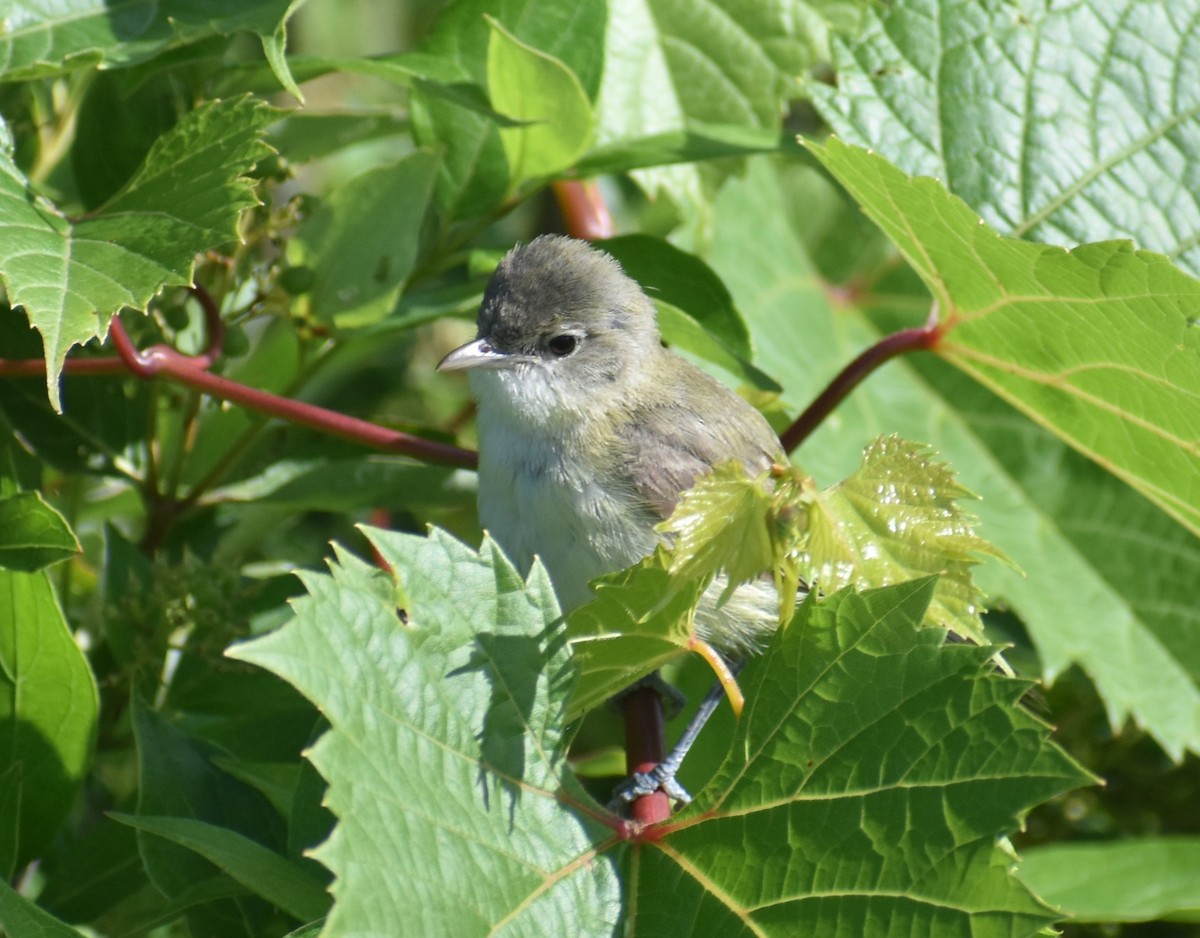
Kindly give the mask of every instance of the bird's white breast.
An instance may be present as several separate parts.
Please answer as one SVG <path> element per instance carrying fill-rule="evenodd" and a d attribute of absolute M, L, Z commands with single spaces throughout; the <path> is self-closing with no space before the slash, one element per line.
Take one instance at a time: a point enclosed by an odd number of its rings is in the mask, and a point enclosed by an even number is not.
<path fill-rule="evenodd" d="M 476 391 L 480 412 L 479 510 L 481 522 L 524 574 L 536 554 L 550 574 L 563 609 L 572 609 L 592 598 L 587 582 L 600 575 L 627 567 L 653 550 L 657 539 L 627 490 L 598 478 L 598 467 L 589 466 L 572 439 L 577 428 L 569 414 L 559 414 L 549 401 L 512 401 L 511 387 L 499 388 L 489 380 L 510 376 L 486 375 Z M 521 387 L 527 392 L 537 389 L 527 376 Z"/>

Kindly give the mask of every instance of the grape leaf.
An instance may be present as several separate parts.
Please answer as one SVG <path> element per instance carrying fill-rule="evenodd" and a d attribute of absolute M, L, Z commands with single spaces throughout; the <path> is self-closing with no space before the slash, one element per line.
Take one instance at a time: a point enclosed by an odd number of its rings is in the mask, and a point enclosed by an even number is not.
<path fill-rule="evenodd" d="M 837 87 L 812 83 L 808 87 L 821 113 L 843 139 L 879 152 L 909 174 L 935 176 L 1001 232 L 1065 246 L 1113 237 L 1132 237 L 1142 247 L 1165 253 L 1193 275 L 1200 275 L 1200 40 L 1195 27 L 1200 11 L 1198 0 L 1095 0 L 1082 4 L 1010 4 L 996 0 L 913 0 L 871 10 L 856 41 L 833 41 Z"/>
<path fill-rule="evenodd" d="M 972 569 L 984 555 L 1003 559 L 1004 555 L 974 531 L 978 520 L 958 507 L 957 500 L 976 497 L 959 484 L 949 466 L 931 459 L 928 448 L 892 436 L 876 438 L 864 451 L 862 466 L 846 479 L 822 491 L 814 491 L 809 508 L 801 576 L 828 592 L 850 584 L 862 589 L 937 574 L 937 586 L 928 611 L 929 622 L 982 642 L 981 591 L 972 578 Z"/>
<path fill-rule="evenodd" d="M 1049 679 L 1077 662 L 1096 680 L 1115 727 L 1132 715 L 1177 759 L 1186 748 L 1200 751 L 1200 657 L 1191 584 L 1200 580 L 1200 550 L 1196 537 L 1137 494 L 940 359 L 925 354 L 896 361 L 877 372 L 832 414 L 798 452 L 805 469 L 826 484 L 849 474 L 865 439 L 892 431 L 930 444 L 953 465 L 965 485 L 982 497 L 971 507 L 981 520 L 981 531 L 1029 575 L 1000 564 L 984 564 L 976 573 L 982 589 L 1012 607 L 1027 624 Z M 812 205 L 814 186 L 828 186 L 827 178 L 800 167 L 780 176 L 763 161 L 754 163 L 745 179 L 729 180 L 717 204 L 714 247 L 708 259 L 730 289 L 756 340 L 757 364 L 780 380 L 783 402 L 798 413 L 844 364 L 881 336 L 866 314 L 887 311 L 887 329 L 918 325 L 928 313 L 929 297 L 916 276 L 888 278 L 860 297 L 861 288 L 831 291 L 824 286 L 796 230 L 796 219 L 778 212 L 780 204 Z M 829 227 L 836 232 L 850 223 L 834 216 Z M 856 205 L 846 204 L 845 219 L 859 215 Z M 774 246 L 771 252 L 760 249 L 764 238 Z"/>
<path fill-rule="evenodd" d="M 207 103 L 192 111 L 155 143 L 136 175 L 97 211 L 73 220 L 35 193 L 13 160 L 11 140 L 0 125 L 0 275 L 13 306 L 21 306 L 44 338 L 48 394 L 56 409 L 60 409 L 58 375 L 70 348 L 106 333 L 111 317 L 123 306 L 142 308 L 163 286 L 190 283 L 195 254 L 237 239 L 236 222 L 242 210 L 257 203 L 245 175 L 269 150 L 260 138 L 262 129 L 277 117 L 277 112 L 247 98 Z"/>
<path fill-rule="evenodd" d="M 848 590 L 805 605 L 745 674 L 750 700 L 723 767 L 693 805 L 654 831 L 633 839 L 581 794 L 562 761 L 564 705 L 571 683 L 564 637 L 548 581 L 538 566 L 525 585 L 490 541 L 478 555 L 435 529 L 427 538 L 373 531 L 369 534 L 396 580 L 341 552 L 329 575 L 302 574 L 308 590 L 289 626 L 230 652 L 286 674 L 329 715 L 332 727 L 311 753 L 330 783 L 328 801 L 340 821 L 316 856 L 336 872 L 330 931 L 387 933 L 399 915 L 416 932 L 612 935 L 620 919 L 638 933 L 754 934 L 866 934 L 866 919 L 901 920 L 910 934 L 1025 935 L 1055 917 L 1010 876 L 1011 858 L 996 842 L 1031 805 L 1089 779 L 1049 738 L 1046 726 L 1015 705 L 1028 685 L 992 672 L 989 648 L 943 644 L 940 631 L 918 629 L 935 586 L 930 578 L 858 595 Z M 626 897 L 618 894 L 617 868 L 624 869 Z"/>
<path fill-rule="evenodd" d="M 944 331 L 937 352 L 1137 489 L 1198 534 L 1200 527 L 1200 330 L 1188 324 L 1200 300 L 1200 283 L 1177 269 L 1162 255 L 1134 251 L 1126 241 L 1089 244 L 1067 251 L 1003 237 L 982 223 L 968 207 L 931 179 L 910 179 L 881 158 L 835 140 L 812 150 L 899 248 L 934 294 Z"/>
<path fill-rule="evenodd" d="M 556 602 L 544 572 L 536 568 L 527 587 L 491 541 L 478 554 L 435 529 L 428 538 L 370 530 L 373 546 L 394 571 L 398 583 L 341 551 L 330 575 L 301 574 L 310 595 L 295 602 L 296 618 L 281 630 L 232 650 L 234 656 L 268 667 L 291 681 L 326 713 L 333 728 L 311 750 L 311 759 L 330 784 L 327 803 L 340 820 L 336 830 L 314 854 L 336 874 L 328 928 L 335 933 L 392 933 L 399 916 L 412 933 L 480 934 L 498 923 L 529 934 L 612 934 L 620 910 L 611 860 L 593 852 L 605 829 L 565 802 L 585 799 L 566 768 L 563 707 L 572 677 Z M 397 588 L 405 615 L 397 615 Z"/>
<path fill-rule="evenodd" d="M 692 804 L 671 819 L 662 836 L 638 845 L 632 865 L 631 931 L 647 934 L 677 933 L 681 921 L 700 934 L 863 935 L 881 932 L 946 936 L 1027 936 L 1056 917 L 1010 876 L 1011 857 L 997 841 L 1033 804 L 1090 780 L 1086 773 L 1048 739 L 1048 728 L 1016 704 L 1028 684 L 1001 677 L 988 667 L 992 648 L 942 644 L 941 632 L 919 629 L 935 585 L 930 578 L 863 593 L 844 591 L 818 602 L 811 596 L 761 658 L 751 661 L 743 675 L 748 705 L 734 732 L 724 764 Z"/>
<path fill-rule="evenodd" d="M 569 614 L 569 632 L 580 674 L 571 710 L 573 715 L 592 709 L 636 679 L 696 647 L 696 602 L 717 575 L 726 578 L 719 602 L 727 601 L 737 586 L 771 571 L 784 602 L 779 611 L 781 622 L 791 618 L 797 586 L 803 581 L 828 594 L 849 585 L 864 589 L 938 575 L 927 623 L 982 641 L 980 591 L 970 573 L 980 557 L 1004 555 L 974 532 L 975 519 L 956 504 L 972 494 L 959 485 L 948 467 L 931 459 L 925 447 L 893 437 L 879 438 L 865 449 L 862 465 L 845 480 L 821 491 L 801 473 L 780 468 L 751 479 L 739 463 L 725 463 L 704 476 L 683 496 L 672 515 L 657 527 L 670 544 L 630 569 L 599 578 L 591 583 L 596 599 Z"/>
<path fill-rule="evenodd" d="M 568 717 L 576 717 L 600 705 L 638 679 L 690 651 L 694 634 L 693 613 L 708 579 L 671 577 L 666 568 L 671 559 L 662 548 L 632 568 L 599 578 L 591 583 L 596 598 L 569 614 L 569 633 L 579 674 Z"/>
<path fill-rule="evenodd" d="M 683 495 L 671 516 L 657 527 L 671 539 L 669 571 L 673 576 L 692 577 L 712 576 L 724 570 L 731 586 L 745 582 L 771 568 L 776 558 L 771 533 L 772 498 L 765 474 L 757 478 L 748 478 L 741 463 L 734 461 L 716 466 Z"/>

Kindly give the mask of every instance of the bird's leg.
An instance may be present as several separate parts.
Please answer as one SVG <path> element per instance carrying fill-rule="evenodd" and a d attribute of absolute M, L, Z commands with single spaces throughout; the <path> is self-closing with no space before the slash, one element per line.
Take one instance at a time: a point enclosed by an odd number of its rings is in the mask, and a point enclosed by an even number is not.
<path fill-rule="evenodd" d="M 609 805 L 611 809 L 616 810 L 637 799 L 660 789 L 675 801 L 685 804 L 691 801 L 691 796 L 676 780 L 676 776 L 688 752 L 726 694 L 724 684 L 718 680 L 708 692 L 673 749 L 664 760 L 648 772 L 635 772 L 616 789 Z M 730 670 L 735 677 L 744 665 L 743 661 L 730 662 Z"/>
<path fill-rule="evenodd" d="M 628 686 L 608 700 L 608 705 L 619 713 L 622 711 L 625 698 L 634 691 L 647 687 L 658 693 L 663 703 L 663 719 L 668 720 L 675 719 L 687 704 L 687 698 L 683 693 L 663 679 L 658 671 L 653 671 Z"/>

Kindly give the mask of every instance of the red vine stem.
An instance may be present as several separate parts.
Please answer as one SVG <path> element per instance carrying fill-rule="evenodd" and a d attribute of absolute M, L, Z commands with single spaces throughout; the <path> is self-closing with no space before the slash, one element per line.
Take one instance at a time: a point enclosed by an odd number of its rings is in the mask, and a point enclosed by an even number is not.
<path fill-rule="evenodd" d="M 63 372 L 76 375 L 111 375 L 129 372 L 144 380 L 162 376 L 221 400 L 230 401 L 257 412 L 362 444 L 439 464 L 464 468 L 476 468 L 477 453 L 451 445 L 429 440 L 303 402 L 269 393 L 211 373 L 207 370 L 219 357 L 223 342 L 224 326 L 215 302 L 203 288 L 194 285 L 190 290 L 200 303 L 206 320 L 207 340 L 204 352 L 194 356 L 186 355 L 165 344 L 157 344 L 143 351 L 136 348 L 119 319 L 114 316 L 108 331 L 117 356 L 69 359 L 64 363 Z M 0 360 L 0 375 L 13 376 L 45 375 L 46 367 L 43 359 Z"/>
<path fill-rule="evenodd" d="M 666 758 L 662 697 L 658 689 L 644 685 L 626 693 L 620 700 L 624 721 L 626 752 L 626 771 L 631 776 L 637 773 L 649 773 Z M 636 798 L 629 807 L 632 820 L 644 826 L 666 820 L 671 816 L 670 797 L 660 790 Z"/>
<path fill-rule="evenodd" d="M 935 301 L 925 325 L 900 331 L 887 336 L 866 349 L 843 369 L 792 424 L 780 435 L 785 452 L 792 453 L 862 381 L 887 361 L 901 354 L 935 348 L 944 332 L 938 320 L 938 308 Z"/>
<path fill-rule="evenodd" d="M 567 233 L 576 238 L 592 241 L 610 238 L 615 234 L 615 227 L 603 196 L 595 180 L 561 180 L 552 184 L 552 189 L 563 217 Z"/>
<path fill-rule="evenodd" d="M 435 463 L 464 468 L 475 468 L 478 456 L 469 450 L 429 440 L 303 402 L 269 393 L 208 372 L 204 356 L 190 357 L 162 344 L 140 351 L 134 347 L 119 320 L 113 319 L 109 332 L 119 356 L 129 370 L 142 379 L 165 376 L 183 385 L 222 400 L 230 401 L 258 412 L 326 433 L 388 451 L 400 453 Z"/>

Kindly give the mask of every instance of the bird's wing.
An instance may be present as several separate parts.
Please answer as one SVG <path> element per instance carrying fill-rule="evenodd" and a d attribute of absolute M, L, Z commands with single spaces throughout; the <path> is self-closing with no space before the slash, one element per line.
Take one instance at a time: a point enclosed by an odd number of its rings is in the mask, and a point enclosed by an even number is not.
<path fill-rule="evenodd" d="M 682 494 L 693 485 L 696 479 L 720 463 L 739 457 L 750 473 L 763 472 L 783 456 L 777 439 L 767 426 L 738 421 L 738 414 L 721 414 L 702 419 L 682 408 L 670 407 L 657 414 L 658 419 L 632 421 L 621 428 L 620 435 L 625 458 L 624 470 L 638 496 L 661 518 L 669 517 Z"/>

